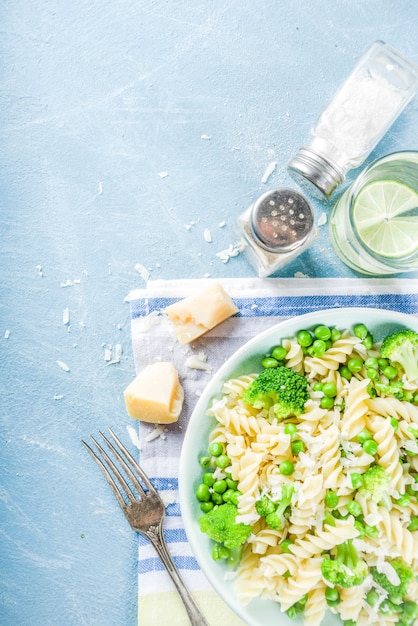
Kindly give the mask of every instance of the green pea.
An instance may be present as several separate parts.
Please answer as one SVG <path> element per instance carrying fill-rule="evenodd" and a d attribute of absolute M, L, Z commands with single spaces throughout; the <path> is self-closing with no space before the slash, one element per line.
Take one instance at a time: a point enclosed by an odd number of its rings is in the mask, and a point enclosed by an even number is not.
<path fill-rule="evenodd" d="M 216 456 L 215 465 L 221 469 L 224 469 L 232 464 L 229 458 L 226 454 L 222 454 L 217 457 Z"/>
<path fill-rule="evenodd" d="M 363 429 L 357 434 L 356 439 L 361 443 L 363 443 L 368 440 L 372 439 L 372 434 L 367 429 Z"/>
<path fill-rule="evenodd" d="M 334 398 L 333 398 L 325 396 L 321 398 L 320 397 L 319 403 L 321 408 L 328 410 L 332 409 L 334 406 Z"/>
<path fill-rule="evenodd" d="M 222 443 L 218 442 L 213 442 L 208 446 L 208 451 L 210 455 L 216 457 L 220 456 L 223 452 L 223 447 Z"/>
<path fill-rule="evenodd" d="M 378 592 L 374 589 L 370 589 L 366 595 L 365 599 L 367 603 L 371 606 L 373 606 L 380 600 L 380 596 Z"/>
<path fill-rule="evenodd" d="M 291 442 L 291 449 L 293 454 L 296 455 L 300 454 L 300 452 L 304 452 L 305 450 L 305 445 L 303 441 L 299 439 L 298 439 Z"/>
<path fill-rule="evenodd" d="M 208 486 L 209 487 L 213 486 L 215 479 L 212 472 L 205 472 L 202 476 L 202 483 Z"/>
<path fill-rule="evenodd" d="M 290 539 L 285 539 L 279 544 L 283 552 L 291 554 L 291 552 L 289 548 L 289 546 L 293 544 L 293 541 Z"/>
<path fill-rule="evenodd" d="M 325 341 L 324 341 L 320 339 L 316 339 L 312 344 L 310 347 L 310 354 L 315 357 L 319 357 L 323 356 L 327 348 Z"/>
<path fill-rule="evenodd" d="M 368 454 L 373 456 L 377 453 L 378 449 L 378 446 L 377 442 L 372 439 L 368 439 L 362 443 L 363 450 Z"/>
<path fill-rule="evenodd" d="M 219 494 L 223 494 L 227 489 L 227 485 L 226 480 L 222 479 L 218 479 L 220 480 L 216 480 L 212 487 L 214 492 L 218 493 Z"/>
<path fill-rule="evenodd" d="M 326 493 L 325 498 L 325 505 L 329 508 L 333 509 L 338 505 L 339 501 L 339 497 L 334 491 L 330 490 Z"/>
<path fill-rule="evenodd" d="M 238 505 L 240 496 L 242 496 L 242 492 L 238 490 L 236 490 L 231 497 L 231 503 L 235 504 L 236 506 Z"/>
<path fill-rule="evenodd" d="M 347 505 L 347 509 L 349 513 L 355 517 L 359 517 L 362 513 L 362 508 L 360 504 L 354 500 L 351 500 Z"/>
<path fill-rule="evenodd" d="M 368 334 L 362 341 L 363 344 L 366 349 L 369 350 L 373 347 L 374 340 L 371 334 Z"/>
<path fill-rule="evenodd" d="M 364 364 L 366 368 L 372 368 L 378 370 L 379 368 L 379 363 L 377 358 L 375 357 L 369 357 L 365 360 Z"/>
<path fill-rule="evenodd" d="M 279 466 L 279 470 L 282 475 L 288 476 L 294 473 L 294 466 L 292 462 L 290 461 L 282 461 Z"/>
<path fill-rule="evenodd" d="M 412 518 L 411 516 L 410 522 L 407 528 L 408 528 L 409 531 L 417 531 L 418 529 L 418 516 L 413 516 Z"/>
<path fill-rule="evenodd" d="M 409 494 L 405 493 L 406 494 L 402 494 L 396 501 L 396 504 L 399 506 L 407 506 L 410 504 L 411 500 Z"/>
<path fill-rule="evenodd" d="M 336 384 L 333 382 L 327 382 L 323 384 L 323 386 L 322 390 L 325 395 L 326 396 L 332 398 L 336 396 L 338 392 Z"/>
<path fill-rule="evenodd" d="M 378 358 L 378 365 L 380 370 L 382 370 L 389 365 L 389 360 L 381 357 L 382 358 Z"/>
<path fill-rule="evenodd" d="M 212 510 L 214 506 L 214 503 L 211 501 L 207 501 L 209 502 L 201 502 L 200 504 L 200 508 L 203 513 L 206 513 Z"/>
<path fill-rule="evenodd" d="M 354 373 L 359 372 L 362 370 L 363 366 L 363 362 L 360 358 L 356 357 L 353 357 L 348 360 L 347 365 L 348 368 L 350 372 Z"/>
<path fill-rule="evenodd" d="M 217 561 L 218 560 L 226 559 L 229 557 L 230 553 L 229 549 L 224 546 L 225 545 L 219 544 L 215 544 L 212 549 L 212 556 L 213 560 Z"/>
<path fill-rule="evenodd" d="M 341 331 L 336 328 L 332 328 L 331 331 L 331 338 L 332 342 L 338 341 L 341 337 L 342 335 Z"/>
<path fill-rule="evenodd" d="M 362 323 L 358 323 L 353 326 L 353 332 L 355 336 L 361 339 L 365 338 L 369 332 L 366 326 Z"/>
<path fill-rule="evenodd" d="M 331 588 L 332 587 L 327 587 L 325 591 L 325 596 L 328 606 L 336 606 L 340 601 L 340 595 L 338 591 L 335 587 Z"/>
<path fill-rule="evenodd" d="M 343 365 L 339 367 L 339 372 L 342 377 L 348 380 L 350 380 L 352 377 L 352 373 L 346 365 Z"/>
<path fill-rule="evenodd" d="M 209 469 L 211 466 L 211 458 L 208 456 L 203 456 L 199 458 L 199 463 L 203 470 L 204 469 Z"/>
<path fill-rule="evenodd" d="M 214 505 L 218 505 L 223 504 L 223 497 L 221 493 L 213 492 L 211 495 L 211 499 Z"/>
<path fill-rule="evenodd" d="M 352 486 L 354 489 L 358 489 L 363 486 L 364 480 L 361 474 L 354 471 L 351 475 L 351 480 Z"/>
<path fill-rule="evenodd" d="M 367 525 L 369 524 L 364 524 L 364 531 L 366 535 L 367 536 L 371 538 L 375 538 L 377 537 L 379 533 L 379 529 L 375 526 Z"/>
<path fill-rule="evenodd" d="M 364 525 L 360 520 L 356 519 L 354 523 L 354 526 L 358 532 L 359 533 L 358 536 L 360 538 L 364 537 L 365 533 L 365 530 Z"/>
<path fill-rule="evenodd" d="M 323 383 L 318 381 L 314 383 L 312 387 L 313 391 L 321 391 L 322 393 Z"/>
<path fill-rule="evenodd" d="M 238 486 L 238 481 L 228 477 L 226 477 L 226 481 L 228 488 L 229 489 L 236 490 Z"/>
<path fill-rule="evenodd" d="M 283 361 L 287 355 L 287 351 L 283 346 L 279 345 L 273 348 L 270 355 L 278 361 Z"/>
<path fill-rule="evenodd" d="M 279 363 L 279 361 L 272 357 L 266 357 L 262 359 L 261 363 L 262 367 L 266 369 L 278 367 Z"/>
<path fill-rule="evenodd" d="M 402 605 L 402 612 L 403 616 L 407 618 L 407 622 L 408 624 L 412 624 L 412 619 L 416 619 L 418 612 L 418 607 L 417 603 L 411 600 L 405 600 Z"/>
<path fill-rule="evenodd" d="M 297 434 L 297 428 L 295 424 L 290 422 L 285 424 L 284 429 L 285 434 L 287 434 L 291 436 L 291 438 L 294 438 Z"/>
<path fill-rule="evenodd" d="M 398 374 L 398 372 L 396 368 L 390 365 L 387 365 L 382 371 L 383 375 L 385 376 L 390 380 L 392 380 L 396 378 Z"/>
<path fill-rule="evenodd" d="M 379 374 L 378 370 L 374 368 L 368 367 L 366 370 L 366 374 L 369 379 L 372 380 L 378 380 L 379 378 Z"/>
<path fill-rule="evenodd" d="M 235 492 L 235 491 L 231 489 L 227 489 L 222 495 L 224 503 L 225 502 L 231 502 L 232 497 Z"/>
<path fill-rule="evenodd" d="M 301 347 L 310 347 L 313 341 L 313 338 L 310 332 L 306 330 L 301 330 L 297 332 L 296 337 L 297 341 Z"/>
<path fill-rule="evenodd" d="M 418 404 L 418 393 L 414 394 L 412 401 L 414 404 Z"/>
<path fill-rule="evenodd" d="M 326 341 L 331 338 L 331 330 L 328 326 L 324 325 L 320 325 L 314 328 L 314 334 L 316 338 L 321 340 Z"/>
<path fill-rule="evenodd" d="M 211 500 L 211 494 L 208 485 L 202 483 L 198 485 L 198 486 L 195 493 L 198 500 L 202 502 L 207 502 Z"/>
<path fill-rule="evenodd" d="M 391 425 L 395 432 L 398 430 L 399 426 L 399 422 L 396 418 L 392 417 L 391 416 L 390 421 Z"/>

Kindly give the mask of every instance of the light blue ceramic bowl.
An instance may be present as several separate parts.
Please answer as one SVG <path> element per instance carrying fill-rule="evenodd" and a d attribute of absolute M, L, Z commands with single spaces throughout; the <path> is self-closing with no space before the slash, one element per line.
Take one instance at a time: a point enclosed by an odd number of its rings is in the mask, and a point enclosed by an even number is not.
<path fill-rule="evenodd" d="M 182 450 L 179 473 L 179 489 L 181 510 L 187 536 L 194 554 L 201 568 L 216 591 L 236 614 L 249 626 L 266 626 L 272 624 L 276 626 L 302 626 L 303 619 L 289 619 L 274 601 L 257 599 L 244 606 L 235 592 L 233 582 L 225 580 L 226 568 L 222 563 L 213 561 L 211 554 L 211 543 L 207 536 L 201 533 L 197 521 L 201 514 L 195 495 L 195 489 L 200 477 L 199 457 L 207 452 L 208 436 L 214 425 L 214 420 L 205 415 L 213 397 L 220 396 L 223 383 L 230 378 L 260 370 L 260 357 L 283 338 L 293 336 L 299 329 L 312 328 L 319 324 L 324 324 L 342 329 L 350 328 L 357 323 L 364 323 L 373 334 L 375 341 L 380 341 L 387 335 L 403 327 L 408 327 L 418 332 L 418 318 L 397 312 L 363 308 L 343 308 L 341 309 L 323 310 L 292 318 L 278 324 L 260 334 L 248 342 L 232 355 L 214 375 L 202 394 L 191 417 L 186 433 Z M 321 626 L 341 626 L 342 622 L 334 615 L 329 613 Z"/>

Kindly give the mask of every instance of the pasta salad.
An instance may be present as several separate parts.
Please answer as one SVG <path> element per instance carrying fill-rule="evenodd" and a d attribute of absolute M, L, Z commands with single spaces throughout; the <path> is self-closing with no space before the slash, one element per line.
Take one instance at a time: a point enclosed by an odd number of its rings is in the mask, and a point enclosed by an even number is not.
<path fill-rule="evenodd" d="M 418 625 L 418 333 L 405 329 L 376 344 L 366 326 L 360 323 L 345 331 L 324 325 L 303 329 L 272 347 L 268 354 L 259 358 L 262 370 L 225 381 L 221 397 L 214 400 L 207 413 L 216 423 L 209 437 L 207 453 L 199 458 L 202 471 L 195 493 L 201 508 L 200 527 L 213 541 L 213 559 L 228 561 L 238 594 L 245 604 L 257 597 L 273 600 L 288 617 L 302 616 L 305 626 L 320 626 L 328 610 L 338 615 L 346 626 L 396 625 Z"/>

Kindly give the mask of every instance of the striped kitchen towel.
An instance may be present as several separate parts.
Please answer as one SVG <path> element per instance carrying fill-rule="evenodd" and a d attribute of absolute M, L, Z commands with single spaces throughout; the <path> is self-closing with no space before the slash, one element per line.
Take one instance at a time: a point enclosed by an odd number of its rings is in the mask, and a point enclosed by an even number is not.
<path fill-rule="evenodd" d="M 192 591 L 211 625 L 227 624 L 233 626 L 244 625 L 211 588 L 190 550 L 182 522 L 178 496 L 178 466 L 184 432 L 198 397 L 216 370 L 243 344 L 258 333 L 287 318 L 318 310 L 347 307 L 368 307 L 399 311 L 418 316 L 418 279 L 308 279 L 268 279 L 223 279 L 152 281 L 144 288 L 130 293 L 132 340 L 136 371 L 157 360 L 170 360 L 178 370 L 185 393 L 182 415 L 177 423 L 166 427 L 156 427 L 149 424 L 133 422 L 127 427 L 133 441 L 139 436 L 140 462 L 166 503 L 167 516 L 164 528 L 169 549 L 186 583 Z M 138 555 L 138 621 L 140 626 L 186 626 L 189 621 L 173 585 L 151 545 L 140 536 Z M 169 304 L 202 290 L 214 282 L 221 283 L 237 305 L 240 312 L 188 346 L 181 346 L 176 339 L 169 321 L 160 312 Z M 186 364 L 188 356 L 203 354 L 210 370 L 190 369 Z"/>

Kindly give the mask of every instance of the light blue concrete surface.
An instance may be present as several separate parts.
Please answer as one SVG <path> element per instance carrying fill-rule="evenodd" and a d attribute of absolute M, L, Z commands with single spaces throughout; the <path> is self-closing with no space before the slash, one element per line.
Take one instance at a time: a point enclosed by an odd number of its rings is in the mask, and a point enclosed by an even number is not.
<path fill-rule="evenodd" d="M 384 39 L 418 64 L 417 2 L 322 0 L 208 1 L 102 0 L 62 2 L 51 0 L 3 0 L 0 9 L 1 76 L 0 195 L 0 373 L 0 626 L 131 626 L 136 623 L 136 538 L 120 514 L 109 488 L 80 445 L 80 439 L 110 423 L 124 431 L 127 423 L 121 392 L 133 374 L 127 293 L 144 282 L 134 267 L 137 262 L 149 268 L 151 278 L 253 276 L 253 270 L 241 255 L 224 264 L 215 255 L 233 242 L 232 222 L 261 192 L 273 187 L 293 184 L 286 172 L 286 163 L 300 146 L 317 114 L 363 51 L 376 39 Z M 354 276 L 334 255 L 324 225 L 316 244 L 279 274 L 287 277 L 299 272 L 312 276 Z M 418 148 L 418 101 L 414 99 L 368 160 L 395 150 Z M 120 342 L 125 350 L 121 364 L 108 367 L 103 359 L 104 347 Z M 266 185 L 260 182 L 267 165 L 274 160 L 279 164 Z M 313 200 L 316 219 L 332 205 Z M 69 307 L 70 326 L 63 325 L 62 312 Z M 72 371 L 62 372 L 55 361 L 66 362 Z M 214 241 L 207 243 L 202 234 L 207 227 Z"/>

